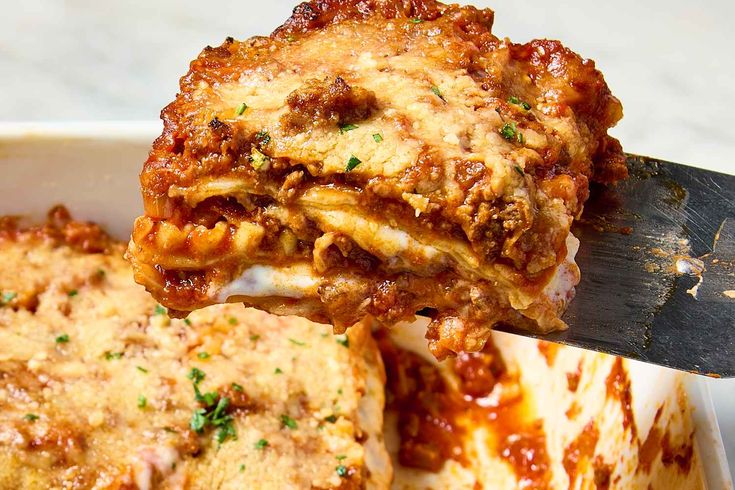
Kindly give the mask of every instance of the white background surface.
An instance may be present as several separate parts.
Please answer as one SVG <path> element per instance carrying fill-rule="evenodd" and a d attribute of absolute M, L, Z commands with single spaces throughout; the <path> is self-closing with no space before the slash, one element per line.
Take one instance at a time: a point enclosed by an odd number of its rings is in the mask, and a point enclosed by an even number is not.
<path fill-rule="evenodd" d="M 216 0 L 212 1 L 173 0 L 104 2 L 89 0 L 29 0 L 22 2 L 0 0 L 0 84 L 0 121 L 153 120 L 176 93 L 178 77 L 184 74 L 188 63 L 206 44 L 219 45 L 228 34 L 238 38 L 267 33 L 287 17 L 295 1 Z M 495 33 L 518 42 L 538 37 L 557 38 L 579 53 L 596 61 L 612 90 L 623 102 L 626 117 L 612 133 L 621 139 L 625 150 L 735 174 L 735 160 L 731 155 L 735 142 L 735 27 L 735 1 L 692 2 L 688 0 L 620 1 L 616 2 L 501 0 L 493 2 L 474 0 L 477 6 L 492 6 L 496 12 Z M 731 468 L 735 472 L 735 381 L 713 380 L 711 384 Z"/>

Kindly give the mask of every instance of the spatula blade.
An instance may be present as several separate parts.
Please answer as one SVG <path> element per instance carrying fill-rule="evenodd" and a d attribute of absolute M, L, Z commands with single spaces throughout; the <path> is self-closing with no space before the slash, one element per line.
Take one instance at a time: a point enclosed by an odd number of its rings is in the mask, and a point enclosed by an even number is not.
<path fill-rule="evenodd" d="M 506 331 L 626 357 L 673 368 L 716 377 L 735 377 L 735 176 L 695 168 L 645 157 L 631 155 L 628 159 L 630 179 L 613 188 L 594 188 L 581 220 L 573 232 L 582 241 L 576 260 L 583 274 L 576 295 L 563 318 L 570 326 L 568 330 L 545 336 L 539 336 L 502 327 Z"/>

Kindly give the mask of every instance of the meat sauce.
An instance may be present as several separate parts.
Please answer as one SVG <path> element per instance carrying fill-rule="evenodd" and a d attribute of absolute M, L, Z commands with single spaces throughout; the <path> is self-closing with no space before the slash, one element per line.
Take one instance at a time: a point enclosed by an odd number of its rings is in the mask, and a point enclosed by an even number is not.
<path fill-rule="evenodd" d="M 546 488 L 550 479 L 550 475 L 545 432 L 541 421 L 528 417 L 521 390 L 509 388 L 519 381 L 508 373 L 497 348 L 489 341 L 481 352 L 460 354 L 453 361 L 452 371 L 456 376 L 456 385 L 450 383 L 438 368 L 415 353 L 400 348 L 393 344 L 386 331 L 379 331 L 377 337 L 387 374 L 387 407 L 398 413 L 398 430 L 400 437 L 399 462 L 404 466 L 435 472 L 440 471 L 446 461 L 452 459 L 466 466 L 468 455 L 463 444 L 468 431 L 479 425 L 486 425 L 497 441 L 492 444 L 497 455 L 510 465 L 523 488 Z M 488 397 L 500 383 L 508 388 L 506 392 L 519 394 L 509 397 L 502 397 L 499 403 L 487 403 Z"/>

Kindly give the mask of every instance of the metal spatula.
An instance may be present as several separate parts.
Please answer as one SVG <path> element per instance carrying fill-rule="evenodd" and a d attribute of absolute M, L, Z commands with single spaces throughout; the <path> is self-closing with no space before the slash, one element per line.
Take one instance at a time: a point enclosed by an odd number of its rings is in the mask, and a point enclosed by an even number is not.
<path fill-rule="evenodd" d="M 594 188 L 582 218 L 573 231 L 582 243 L 576 259 L 583 275 L 575 297 L 563 319 L 571 326 L 568 330 L 539 338 L 626 357 L 673 368 L 716 377 L 735 377 L 735 176 L 708 171 L 645 157 L 631 155 L 628 159 L 630 179 L 614 188 Z M 528 332 L 499 328 L 528 336 Z"/>

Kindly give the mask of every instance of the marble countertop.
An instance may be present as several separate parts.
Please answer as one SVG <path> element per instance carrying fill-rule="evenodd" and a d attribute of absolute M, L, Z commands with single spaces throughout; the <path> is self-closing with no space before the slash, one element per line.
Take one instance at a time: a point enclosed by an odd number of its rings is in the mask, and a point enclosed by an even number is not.
<path fill-rule="evenodd" d="M 219 45 L 228 34 L 238 39 L 267 32 L 287 17 L 296 0 L 221 0 L 215 3 L 184 0 L 101 2 L 90 0 L 28 0 L 7 5 L 0 20 L 0 71 L 3 75 L 3 89 L 0 93 L 0 121 L 150 120 L 157 118 L 160 110 L 176 94 L 178 77 L 184 73 L 188 63 L 206 44 Z M 735 144 L 735 29 L 731 26 L 735 13 L 735 2 L 724 0 L 703 3 L 686 0 L 597 2 L 573 0 L 555 2 L 524 0 L 491 2 L 475 0 L 477 6 L 492 6 L 496 12 L 495 33 L 521 42 L 538 37 L 561 39 L 567 46 L 596 61 L 612 90 L 623 102 L 626 117 L 613 132 L 628 151 L 735 174 L 735 162 L 730 154 Z M 712 380 L 710 384 L 732 468 L 735 472 L 735 380 Z"/>

